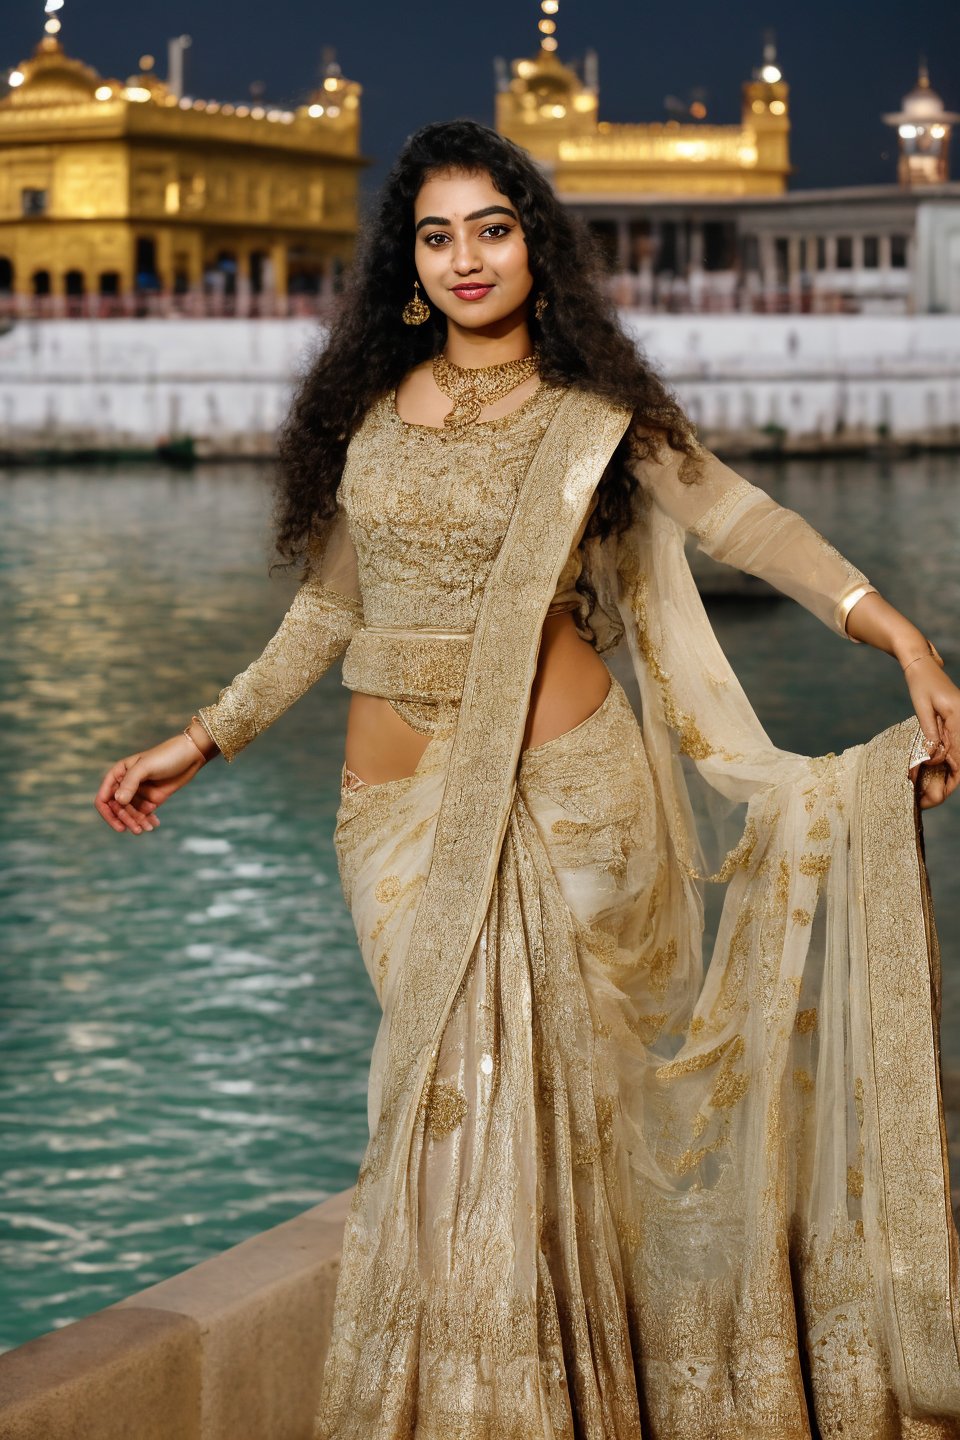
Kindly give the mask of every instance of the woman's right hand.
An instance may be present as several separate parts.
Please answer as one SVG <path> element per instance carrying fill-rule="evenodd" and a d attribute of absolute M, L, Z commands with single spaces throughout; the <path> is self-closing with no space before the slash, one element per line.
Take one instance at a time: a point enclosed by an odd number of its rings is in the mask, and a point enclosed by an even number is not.
<path fill-rule="evenodd" d="M 207 762 L 191 739 L 183 734 L 178 734 L 145 751 L 124 757 L 108 769 L 95 797 L 95 808 L 109 826 L 119 833 L 128 832 L 138 834 L 158 828 L 160 823 L 154 812 L 168 797 L 188 783 Z"/>

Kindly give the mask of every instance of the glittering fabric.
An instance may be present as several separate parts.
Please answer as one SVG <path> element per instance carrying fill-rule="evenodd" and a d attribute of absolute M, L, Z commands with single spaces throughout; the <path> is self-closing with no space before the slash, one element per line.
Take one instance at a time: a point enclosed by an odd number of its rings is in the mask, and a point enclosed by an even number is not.
<path fill-rule="evenodd" d="M 310 572 L 281 627 L 260 656 L 197 714 L 230 761 L 343 655 L 343 683 L 352 689 L 387 698 L 410 725 L 428 735 L 451 722 L 449 703 L 461 695 L 469 641 L 491 566 L 502 544 L 522 480 L 564 395 L 563 389 L 543 383 L 517 409 L 503 417 L 452 430 L 409 423 L 399 417 L 392 392 L 373 404 L 351 441 L 339 491 L 337 516 L 315 544 Z M 643 496 L 697 537 L 701 548 L 715 558 L 764 578 L 843 635 L 851 606 L 875 586 L 797 513 L 782 506 L 703 449 L 697 457 L 695 485 L 687 482 L 688 458 L 661 444 L 652 457 L 632 463 Z M 602 651 L 602 615 L 591 615 L 577 585 L 588 554 L 582 537 L 597 500 L 591 497 L 559 573 L 547 613 L 573 611 L 579 631 Z"/>
<path fill-rule="evenodd" d="M 369 786 L 346 774 L 335 836 L 340 872 L 368 972 L 383 1009 L 370 1069 L 368 1143 L 346 1224 L 333 1324 L 316 1421 L 316 1440 L 958 1440 L 960 1429 L 958 1258 L 938 1084 L 939 957 L 916 798 L 907 774 L 915 717 L 835 756 L 784 752 L 765 733 L 712 631 L 683 551 L 687 529 L 713 554 L 763 575 L 842 635 L 850 598 L 866 579 L 811 528 L 704 452 L 689 486 L 669 455 L 638 461 L 635 523 L 615 542 L 583 541 L 576 562 L 598 597 L 590 623 L 600 652 L 627 644 L 642 725 L 616 682 L 597 711 L 563 737 L 520 751 L 541 626 L 585 524 L 592 488 L 626 418 L 596 398 L 540 392 L 479 439 L 406 426 L 383 401 L 353 439 L 323 581 L 340 599 L 329 616 L 319 591 L 315 632 L 296 614 L 281 643 L 224 693 L 210 720 L 243 741 L 281 709 L 318 668 L 368 626 L 356 663 L 430 739 L 413 776 Z M 472 631 L 463 678 L 430 668 L 426 645 Z M 719 887 L 716 931 L 705 929 L 706 886 Z M 296 677 L 278 690 L 277 677 L 292 654 Z"/>
<path fill-rule="evenodd" d="M 712 632 L 683 553 L 684 528 L 648 469 L 634 528 L 613 551 L 587 545 L 584 558 L 603 613 L 629 642 L 643 715 L 642 731 L 616 684 L 596 713 L 563 737 L 519 755 L 517 730 L 536 627 L 550 591 L 548 553 L 561 564 L 575 523 L 576 453 L 588 454 L 602 416 L 575 428 L 572 409 L 531 491 L 515 565 L 491 567 L 456 727 L 431 739 L 413 776 L 344 794 L 335 835 L 343 885 L 383 1013 L 371 1064 L 368 1144 L 347 1221 L 333 1329 L 315 1431 L 320 1440 L 561 1436 L 570 1440 L 783 1440 L 955 1438 L 960 1420 L 957 1265 L 937 1074 L 936 944 L 915 799 L 906 771 L 914 718 L 838 755 L 804 756 L 778 749 L 764 732 Z M 715 940 L 704 944 L 704 884 L 725 886 Z M 514 745 L 516 772 L 496 757 Z M 524 579 L 539 565 L 541 594 Z M 886 1029 L 907 1027 L 891 1048 Z"/>
<path fill-rule="evenodd" d="M 667 866 L 669 827 L 638 721 L 616 680 L 598 710 L 567 734 L 523 753 L 487 911 L 416 1109 L 401 1166 L 379 1168 L 371 1145 L 353 1195 L 315 1434 L 321 1440 L 562 1437 L 566 1440 L 744 1440 L 833 1440 L 946 1440 L 957 1435 L 956 1353 L 950 1330 L 950 1253 L 928 1240 L 948 1231 L 927 982 L 914 975 L 907 1034 L 880 1086 L 892 1125 L 890 1160 L 882 1161 L 870 1115 L 876 1088 L 871 1006 L 849 1006 L 847 971 L 794 912 L 822 910 L 821 875 L 783 866 L 783 807 L 810 847 L 844 865 L 858 775 L 872 776 L 857 813 L 851 880 L 866 861 L 907 888 L 918 863 L 911 811 L 893 777 L 907 741 L 906 724 L 807 771 L 792 797 L 772 792 L 754 809 L 755 845 L 736 873 L 734 899 L 698 1001 L 679 1026 L 667 1013 L 676 976 L 663 960 L 665 913 L 678 915 Z M 343 791 L 334 838 L 367 972 L 384 1010 L 371 1065 L 370 1134 L 379 1128 L 398 988 L 433 848 L 452 738 L 432 738 L 413 777 Z M 886 1183 L 890 1201 L 911 1211 L 900 1234 L 921 1272 L 889 1265 L 874 1185 Z M 879 1023 L 902 989 L 896 967 L 880 964 L 874 981 Z M 877 889 L 867 915 L 900 926 Z M 927 952 L 917 934 L 906 942 L 919 967 Z M 902 1086 L 919 1102 L 896 1115 Z M 902 1374 L 902 1337 L 909 1337 L 909 1375 Z M 887 928 L 883 945 L 905 941 Z M 905 1173 L 923 1158 L 922 1177 Z"/>
<path fill-rule="evenodd" d="M 392 393 L 373 405 L 351 441 L 340 491 L 356 550 L 365 606 L 365 628 L 357 632 L 344 658 L 343 681 L 349 688 L 399 701 L 395 708 L 417 728 L 431 734 L 430 695 L 446 700 L 461 695 L 471 636 L 483 591 L 512 516 L 522 481 L 565 392 L 561 388 L 543 384 L 509 415 L 454 431 L 404 422 L 398 415 Z M 582 564 L 580 540 L 596 501 L 592 498 L 558 577 L 548 613 L 577 609 L 581 599 L 576 587 Z M 443 637 L 458 630 L 462 640 Z"/>

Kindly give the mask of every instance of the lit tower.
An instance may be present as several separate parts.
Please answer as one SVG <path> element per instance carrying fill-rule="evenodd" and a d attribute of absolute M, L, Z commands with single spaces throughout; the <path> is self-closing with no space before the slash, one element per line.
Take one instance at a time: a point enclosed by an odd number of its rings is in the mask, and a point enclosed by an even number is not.
<path fill-rule="evenodd" d="M 539 49 L 535 56 L 512 61 L 509 76 L 505 61 L 496 61 L 497 89 L 495 107 L 497 130 L 529 149 L 538 159 L 549 164 L 556 161 L 562 142 L 594 133 L 597 127 L 598 83 L 596 54 L 588 51 L 584 63 L 584 79 L 557 58 L 557 18 L 560 0 L 540 0 Z"/>
<path fill-rule="evenodd" d="M 918 186 L 943 183 L 949 179 L 949 148 L 952 126 L 960 121 L 960 114 L 946 111 L 941 96 L 931 88 L 926 63 L 921 58 L 916 87 L 902 99 L 902 111 L 882 116 L 885 123 L 896 127 L 898 132 L 898 181 L 903 186 Z"/>
<path fill-rule="evenodd" d="M 789 86 L 784 80 L 777 59 L 775 40 L 772 31 L 767 31 L 765 39 L 762 65 L 754 70 L 752 79 L 742 85 L 742 124 L 744 132 L 752 132 L 755 137 L 757 154 L 756 169 L 759 174 L 766 172 L 777 176 L 780 181 L 790 173 L 789 148 L 790 125 L 788 108 Z"/>

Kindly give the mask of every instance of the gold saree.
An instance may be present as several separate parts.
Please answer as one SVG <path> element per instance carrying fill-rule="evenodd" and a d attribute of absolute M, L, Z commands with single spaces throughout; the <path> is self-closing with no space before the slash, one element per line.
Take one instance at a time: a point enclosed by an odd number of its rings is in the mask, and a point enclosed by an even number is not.
<path fill-rule="evenodd" d="M 943 1437 L 960 1433 L 956 1258 L 938 1082 L 937 950 L 915 794 L 906 768 L 917 725 L 911 719 L 840 755 L 808 757 L 778 750 L 767 737 L 714 637 L 684 556 L 682 526 L 649 506 L 612 558 L 597 545 L 586 566 L 605 614 L 621 618 L 641 691 L 643 732 L 616 681 L 599 711 L 567 735 L 521 755 L 520 742 L 542 618 L 585 501 L 627 417 L 581 395 L 559 411 L 531 469 L 481 606 L 454 731 L 432 738 L 414 777 L 344 793 L 335 834 L 341 872 L 368 970 L 384 1008 L 370 1078 L 370 1142 L 352 1202 L 316 1434 L 324 1440 L 544 1440 L 548 1437 L 675 1440 Z M 726 887 L 718 936 L 703 967 L 703 884 Z"/>
<path fill-rule="evenodd" d="M 370 1139 L 350 1208 L 314 1440 L 942 1440 L 960 1436 L 960 1300 L 939 1078 L 939 955 L 909 756 L 919 727 L 913 717 L 838 755 L 806 756 L 778 749 L 764 731 L 712 631 L 684 555 L 684 523 L 641 489 L 634 526 L 615 543 L 585 542 L 582 568 L 597 598 L 590 622 L 599 651 L 628 646 L 643 725 L 617 679 L 596 712 L 556 741 L 520 750 L 543 620 L 600 475 L 630 416 L 596 397 L 570 390 L 561 400 L 529 465 L 467 642 L 444 636 L 443 675 L 463 667 L 414 775 L 343 790 L 335 837 L 343 887 L 382 1012 L 368 1086 Z M 785 556 L 811 542 L 785 511 L 713 461 L 689 529 L 748 568 L 758 547 L 782 530 Z M 782 586 L 839 629 L 842 607 L 815 567 L 833 563 L 824 543 L 802 573 L 783 560 Z M 715 938 L 706 942 L 706 887 L 722 896 Z M 414 685 L 397 699 L 423 702 Z"/>

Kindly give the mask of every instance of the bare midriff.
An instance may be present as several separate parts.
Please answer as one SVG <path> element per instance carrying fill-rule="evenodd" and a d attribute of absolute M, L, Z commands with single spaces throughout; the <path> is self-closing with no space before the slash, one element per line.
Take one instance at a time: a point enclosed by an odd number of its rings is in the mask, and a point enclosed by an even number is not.
<path fill-rule="evenodd" d="M 588 718 L 603 702 L 611 683 L 609 670 L 594 648 L 578 634 L 571 612 L 560 612 L 545 619 L 523 741 L 524 749 L 553 740 Z M 354 691 L 349 708 L 345 754 L 346 767 L 368 784 L 377 784 L 412 774 L 430 738 L 409 726 L 385 698 Z"/>

